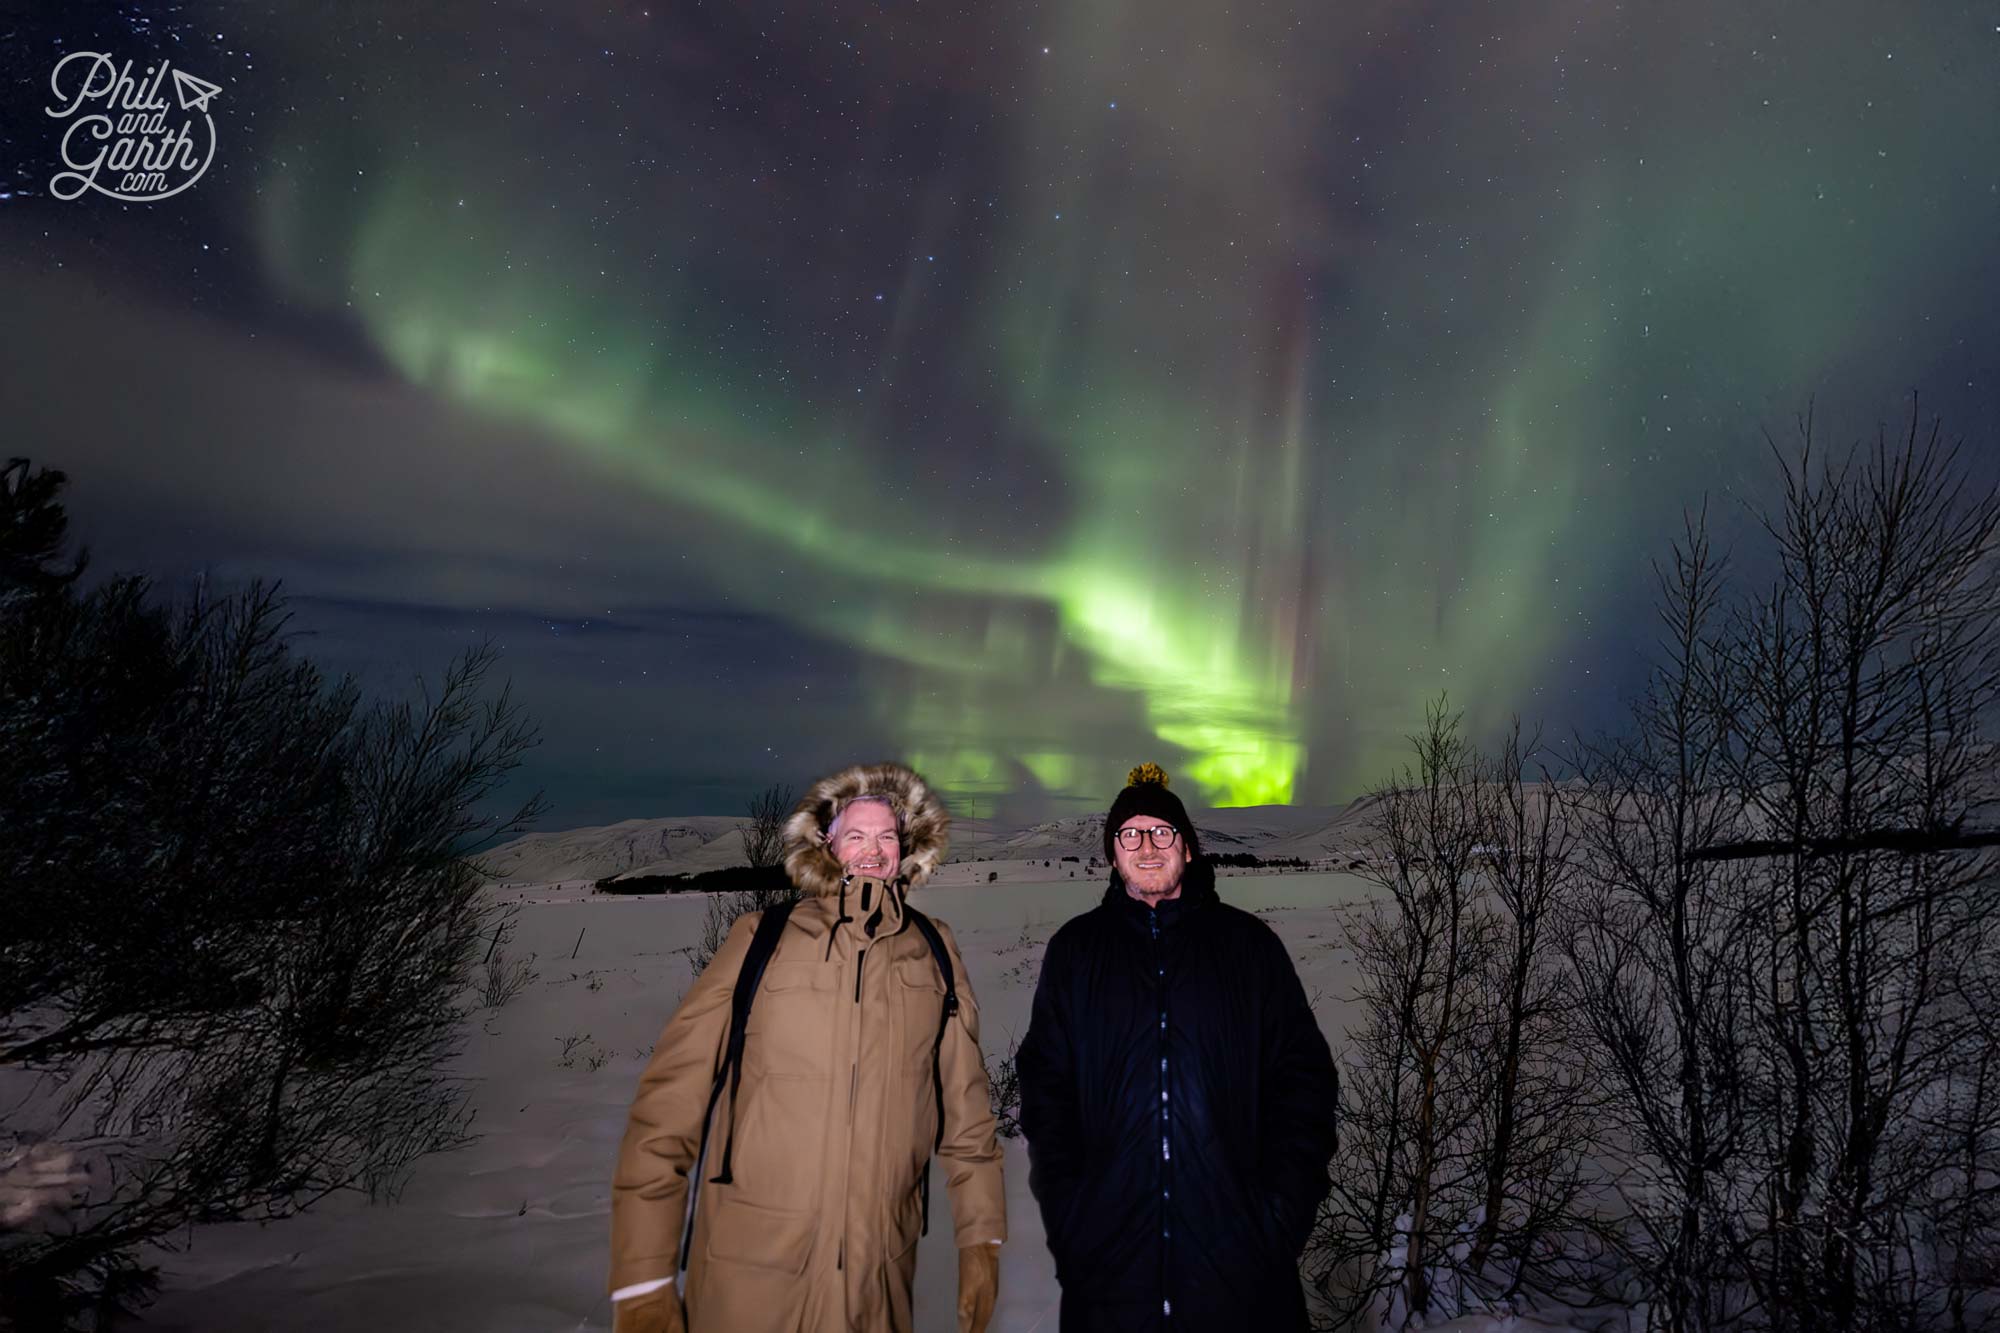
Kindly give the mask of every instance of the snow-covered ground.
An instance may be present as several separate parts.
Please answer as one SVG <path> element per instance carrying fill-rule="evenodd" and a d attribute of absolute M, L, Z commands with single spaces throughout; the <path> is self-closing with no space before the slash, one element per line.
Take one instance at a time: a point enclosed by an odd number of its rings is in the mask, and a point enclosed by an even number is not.
<path fill-rule="evenodd" d="M 461 1065 L 475 1086 L 477 1140 L 458 1150 L 423 1160 L 396 1204 L 335 1199 L 302 1216 L 269 1225 L 238 1223 L 197 1229 L 185 1251 L 159 1254 L 166 1291 L 144 1320 L 148 1329 L 211 1333 L 266 1329 L 310 1333 L 423 1329 L 430 1333 L 527 1333 L 608 1328 L 610 1309 L 603 1292 L 608 1234 L 608 1182 L 634 1082 L 661 1026 L 692 978 L 684 950 L 698 931 L 707 900 L 701 895 L 630 899 L 591 894 L 587 881 L 562 886 L 496 888 L 495 897 L 521 903 L 515 952 L 534 951 L 540 979 L 504 1007 L 477 1013 Z M 980 1004 L 985 1049 L 999 1054 L 1024 1032 L 1043 946 L 1058 924 L 1097 902 L 1102 880 L 927 886 L 915 902 L 954 927 Z M 1348 875 L 1294 874 L 1233 877 L 1219 884 L 1224 899 L 1263 914 L 1288 945 L 1329 1040 L 1341 1050 L 1353 981 L 1337 935 L 1336 908 L 1365 896 L 1367 886 Z M 995 1331 L 1054 1333 L 1058 1290 L 1026 1179 L 1025 1146 L 1010 1139 L 1006 1166 L 1011 1240 L 1003 1251 Z M 921 1242 L 916 1307 L 919 1330 L 954 1330 L 955 1257 L 948 1223 Z"/>

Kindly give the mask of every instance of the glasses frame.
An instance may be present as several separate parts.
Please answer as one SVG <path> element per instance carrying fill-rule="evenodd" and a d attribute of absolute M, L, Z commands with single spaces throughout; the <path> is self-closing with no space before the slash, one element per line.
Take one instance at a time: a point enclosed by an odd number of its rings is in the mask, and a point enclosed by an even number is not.
<path fill-rule="evenodd" d="M 1121 828 L 1115 832 L 1114 839 L 1119 847 L 1127 851 L 1138 851 L 1149 840 L 1155 849 L 1165 850 L 1174 846 L 1180 837 L 1178 829 L 1171 824 L 1150 826 L 1145 828 L 1133 827 Z M 1163 842 L 1159 836 L 1164 833 L 1166 837 Z M 1126 834 L 1134 835 L 1128 842 Z"/>

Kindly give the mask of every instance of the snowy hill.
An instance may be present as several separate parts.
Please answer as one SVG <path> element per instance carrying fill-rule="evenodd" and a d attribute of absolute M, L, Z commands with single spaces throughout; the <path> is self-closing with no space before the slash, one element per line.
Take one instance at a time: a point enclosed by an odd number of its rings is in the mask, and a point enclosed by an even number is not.
<path fill-rule="evenodd" d="M 689 816 L 621 821 L 615 825 L 526 834 L 479 858 L 491 881 L 507 883 L 545 883 L 631 874 L 674 875 L 748 864 L 736 828 L 746 821 L 740 816 Z M 1319 858 L 1337 854 L 1353 839 L 1357 826 L 1351 813 L 1355 808 L 1261 806 L 1233 808 L 1197 808 L 1191 811 L 1205 851 L 1214 854 L 1241 853 Z M 1102 856 L 1104 815 L 1096 814 L 1046 821 L 1015 829 L 985 818 L 954 820 L 949 861 L 1057 860 L 1068 855 L 1084 860 Z"/>
<path fill-rule="evenodd" d="M 505 883 L 543 883 L 579 879 L 593 879 L 642 870 L 658 874 L 689 873 L 747 863 L 736 828 L 747 821 L 738 816 L 695 816 L 689 817 L 627 820 L 607 826 L 525 834 L 476 858 L 490 880 Z"/>

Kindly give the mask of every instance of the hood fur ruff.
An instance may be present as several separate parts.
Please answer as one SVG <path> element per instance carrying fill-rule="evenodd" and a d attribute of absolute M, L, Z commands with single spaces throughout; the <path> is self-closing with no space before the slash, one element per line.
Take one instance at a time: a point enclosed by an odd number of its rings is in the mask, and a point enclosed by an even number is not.
<path fill-rule="evenodd" d="M 949 844 L 949 815 L 942 803 L 918 774 L 901 764 L 883 763 L 850 767 L 815 782 L 786 822 L 783 839 L 785 871 L 792 882 L 806 895 L 838 894 L 845 873 L 826 840 L 827 831 L 844 806 L 860 798 L 882 798 L 888 802 L 899 821 L 902 855 L 898 875 L 913 889 L 921 885 L 943 860 Z"/>

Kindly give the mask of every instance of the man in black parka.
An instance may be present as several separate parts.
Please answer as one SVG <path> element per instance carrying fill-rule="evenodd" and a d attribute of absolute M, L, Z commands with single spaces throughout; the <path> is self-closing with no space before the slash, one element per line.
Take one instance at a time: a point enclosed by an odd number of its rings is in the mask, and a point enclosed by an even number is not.
<path fill-rule="evenodd" d="M 1305 1330 L 1308 1321 L 1296 1266 L 1328 1184 L 1327 1166 L 1335 1147 L 1337 1073 L 1290 959 L 1274 932 L 1250 914 L 1221 902 L 1187 813 L 1156 765 L 1135 768 L 1107 817 L 1104 846 L 1114 868 L 1101 905 L 1066 923 L 1048 943 L 1027 1033 L 1016 1056 L 1030 1173 L 1062 1291 L 1061 1333 L 1107 1330 Z"/>

